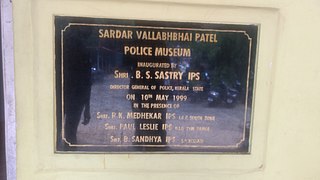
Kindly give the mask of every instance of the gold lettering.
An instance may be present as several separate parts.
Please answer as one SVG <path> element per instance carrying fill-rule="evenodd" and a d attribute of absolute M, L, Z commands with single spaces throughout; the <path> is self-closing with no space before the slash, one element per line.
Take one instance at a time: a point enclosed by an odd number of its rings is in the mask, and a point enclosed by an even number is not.
<path fill-rule="evenodd" d="M 147 56 L 152 56 L 152 47 L 147 47 L 131 46 L 124 46 L 124 54 L 127 55 L 129 54 L 130 55 Z"/>
<path fill-rule="evenodd" d="M 159 124 L 147 123 L 143 123 L 139 124 L 139 129 L 142 130 L 152 131 L 159 130 Z"/>
<path fill-rule="evenodd" d="M 155 54 L 153 55 L 157 56 L 161 56 L 176 57 L 191 57 L 191 49 L 189 48 L 168 48 L 160 47 L 156 47 L 155 50 Z"/>
<path fill-rule="evenodd" d="M 136 31 L 136 35 L 139 40 L 143 40 L 164 41 L 192 41 L 193 39 L 192 33 L 180 32 L 166 32 L 148 31 Z"/>
<path fill-rule="evenodd" d="M 129 76 L 128 72 L 119 72 L 119 70 L 115 70 L 114 73 L 114 78 L 129 78 Z"/>
<path fill-rule="evenodd" d="M 173 80 L 182 80 L 183 72 L 171 71 L 156 71 L 155 74 L 155 79 Z"/>
<path fill-rule="evenodd" d="M 97 112 L 96 114 L 96 118 L 99 119 L 105 119 L 109 118 L 109 115 L 108 114 L 104 114 L 100 112 Z"/>
<path fill-rule="evenodd" d="M 99 34 L 99 38 L 117 39 L 132 39 L 133 32 L 130 30 L 124 30 L 114 29 L 116 30 L 112 29 L 100 29 L 98 30 Z"/>
<path fill-rule="evenodd" d="M 208 33 L 195 33 L 195 41 L 202 42 L 215 43 L 219 42 L 217 40 L 217 36 L 216 34 Z"/>
<path fill-rule="evenodd" d="M 103 30 L 104 29 L 99 29 L 99 38 L 103 38 L 104 37 Z"/>

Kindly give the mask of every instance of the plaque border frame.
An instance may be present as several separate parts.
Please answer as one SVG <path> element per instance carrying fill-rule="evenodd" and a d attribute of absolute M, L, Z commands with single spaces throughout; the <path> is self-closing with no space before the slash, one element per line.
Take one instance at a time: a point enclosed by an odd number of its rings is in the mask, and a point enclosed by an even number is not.
<path fill-rule="evenodd" d="M 229 23 L 201 22 L 197 23 L 184 21 L 184 22 L 179 21 L 178 23 L 191 24 L 205 24 L 211 26 L 223 25 L 242 26 L 248 26 L 252 25 L 257 27 L 256 48 L 254 56 L 255 61 L 252 89 L 252 98 L 251 109 L 249 134 L 248 141 L 249 143 L 247 152 L 231 151 L 231 150 L 239 147 L 246 139 L 246 134 L 247 128 L 246 128 L 248 108 L 248 102 L 251 64 L 252 56 L 252 37 L 244 30 L 232 30 L 208 28 L 202 28 L 168 27 L 155 26 L 131 25 L 99 23 L 79 23 L 70 22 L 61 29 L 61 40 L 60 44 L 61 50 L 61 68 L 61 119 L 61 126 L 62 140 L 71 147 L 97 147 L 101 148 L 110 147 L 166 147 L 197 148 L 226 149 L 230 149 L 230 151 L 221 151 L 222 150 L 210 151 L 181 151 L 176 150 L 170 151 L 156 151 L 152 152 L 146 151 L 109 151 L 97 150 L 99 151 L 89 150 L 72 151 L 64 150 L 58 150 L 57 144 L 58 140 L 57 123 L 57 115 L 54 119 L 55 137 L 55 143 L 54 145 L 56 153 L 102 153 L 106 154 L 113 153 L 117 154 L 128 153 L 150 153 L 171 154 L 175 153 L 190 154 L 197 154 L 201 153 L 210 154 L 251 154 L 253 115 L 255 94 L 256 90 L 255 86 L 256 82 L 257 70 L 259 40 L 260 24 L 256 23 L 249 24 L 241 23 L 235 23 L 233 24 Z M 72 26 L 110 27 L 131 28 L 170 30 L 199 31 L 205 32 L 207 31 L 211 32 L 234 33 L 241 33 L 248 38 L 248 62 L 246 83 L 245 104 L 243 122 L 242 139 L 234 145 L 221 146 L 207 145 L 203 146 L 191 145 L 123 145 L 110 145 L 104 144 L 100 145 L 92 144 L 72 144 L 65 139 L 64 134 L 64 127 L 63 96 L 64 98 L 63 91 L 63 53 L 64 43 L 63 45 L 64 32 Z M 103 21 L 115 21 L 119 20 L 122 24 L 128 21 L 138 21 L 151 22 L 150 20 L 136 19 L 125 19 L 85 17 L 81 16 L 68 16 L 54 15 L 53 27 L 54 36 L 53 40 L 56 41 L 56 29 L 55 22 L 57 18 L 63 18 L 92 19 L 100 19 Z M 174 21 L 162 21 L 158 20 L 152 22 L 163 23 L 177 23 Z M 55 61 L 54 71 L 56 75 L 56 66 L 57 55 L 55 54 L 54 62 Z M 56 98 L 55 99 L 55 112 L 58 113 Z M 54 45 L 54 52 L 56 52 L 56 47 L 55 41 Z M 56 95 L 57 93 L 57 88 L 54 88 Z M 56 76 L 54 78 L 56 83 Z M 55 87 L 57 87 L 55 83 Z"/>

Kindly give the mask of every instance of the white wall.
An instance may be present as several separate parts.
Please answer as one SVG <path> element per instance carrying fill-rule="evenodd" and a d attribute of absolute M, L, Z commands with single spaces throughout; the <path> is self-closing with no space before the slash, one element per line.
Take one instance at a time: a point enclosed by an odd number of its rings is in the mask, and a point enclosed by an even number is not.
<path fill-rule="evenodd" d="M 277 0 L 267 1 L 258 0 L 250 1 L 211 1 L 207 0 L 193 1 L 189 0 L 159 1 L 108 1 L 99 0 L 95 1 L 74 0 L 64 1 L 42 0 L 20 0 L 14 2 L 15 61 L 17 106 L 17 172 L 18 180 L 35 179 L 57 180 L 106 179 L 191 179 L 282 180 L 313 180 L 320 179 L 320 155 L 317 151 L 320 147 L 320 94 L 320 56 L 318 52 L 320 48 L 318 44 L 320 38 L 317 34 L 320 29 L 320 1 Z M 84 155 L 58 155 L 53 153 L 54 119 L 54 75 L 52 14 L 66 15 L 122 18 L 211 22 L 262 22 L 261 37 L 259 47 L 259 58 L 257 93 L 254 118 L 253 156 L 209 155 L 105 155 L 98 154 Z"/>
<path fill-rule="evenodd" d="M 4 95 L 5 117 L 5 127 L 6 159 L 6 169 L 7 179 L 16 179 L 16 128 L 15 123 L 16 125 L 15 116 L 15 98 L 14 75 L 14 68 L 13 35 L 13 30 L 12 3 L 9 1 L 1 1 L 1 25 L 2 55 L 3 71 Z"/>

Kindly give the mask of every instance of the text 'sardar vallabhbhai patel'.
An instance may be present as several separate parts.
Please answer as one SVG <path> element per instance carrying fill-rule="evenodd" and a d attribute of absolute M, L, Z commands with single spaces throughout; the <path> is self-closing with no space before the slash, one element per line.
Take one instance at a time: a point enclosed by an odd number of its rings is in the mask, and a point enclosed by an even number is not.
<path fill-rule="evenodd" d="M 197 42 L 216 43 L 218 42 L 216 33 L 197 32 L 175 31 L 155 31 L 139 30 L 117 29 L 99 29 L 99 38 L 118 39 L 135 39 L 140 40 L 161 41 L 165 41 L 172 42 L 176 41 L 185 42 L 191 42 L 193 41 Z"/>

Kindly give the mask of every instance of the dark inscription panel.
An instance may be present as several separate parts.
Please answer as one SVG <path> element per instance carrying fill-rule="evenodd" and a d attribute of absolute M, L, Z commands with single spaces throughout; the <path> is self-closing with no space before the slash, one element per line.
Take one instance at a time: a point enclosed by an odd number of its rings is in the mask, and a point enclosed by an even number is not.
<path fill-rule="evenodd" d="M 56 108 L 56 152 L 114 152 L 118 153 L 129 152 L 160 152 L 175 153 L 179 152 L 208 153 L 250 153 L 250 136 L 252 104 L 258 25 L 248 25 L 195 23 L 171 22 L 90 18 L 66 17 L 56 16 L 55 20 Z"/>

